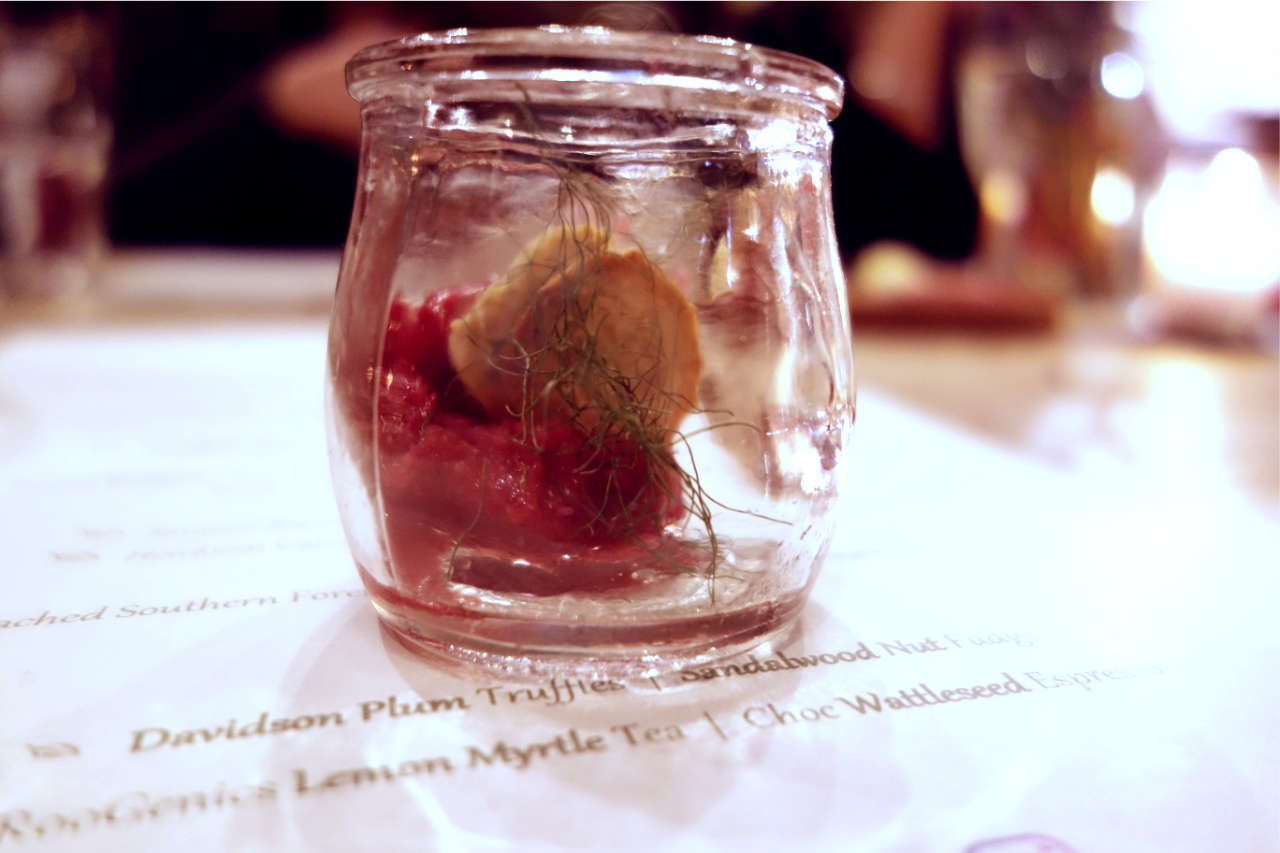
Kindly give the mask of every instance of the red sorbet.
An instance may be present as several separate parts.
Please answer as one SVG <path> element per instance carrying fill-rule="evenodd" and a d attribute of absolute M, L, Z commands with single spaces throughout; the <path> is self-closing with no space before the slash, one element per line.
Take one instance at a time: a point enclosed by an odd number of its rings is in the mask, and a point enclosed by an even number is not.
<path fill-rule="evenodd" d="M 491 418 L 459 382 L 446 353 L 449 324 L 472 304 L 482 288 L 475 286 L 439 291 L 418 306 L 396 299 L 389 312 L 377 406 L 378 475 L 389 548 L 401 588 L 435 582 L 447 570 L 450 579 L 494 590 L 546 595 L 575 591 L 597 591 L 634 582 L 631 571 L 637 553 L 653 548 L 662 526 L 683 517 L 677 469 L 669 458 L 646 455 L 638 444 L 620 437 L 587 435 L 568 423 L 544 424 L 532 434 L 516 418 Z M 511 566 L 516 557 L 531 565 Z M 456 549 L 460 557 L 448 567 Z"/>

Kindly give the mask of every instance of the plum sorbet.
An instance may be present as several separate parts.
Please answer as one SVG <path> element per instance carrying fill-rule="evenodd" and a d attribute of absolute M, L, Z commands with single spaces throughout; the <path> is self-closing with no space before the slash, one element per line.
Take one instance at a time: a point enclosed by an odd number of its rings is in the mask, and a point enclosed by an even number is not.
<path fill-rule="evenodd" d="M 459 379 L 448 356 L 448 329 L 475 301 L 483 288 L 467 286 L 438 291 L 417 305 L 398 298 L 390 305 L 376 407 L 376 467 L 387 540 L 399 587 L 417 590 L 451 580 L 494 591 L 543 595 L 606 590 L 642 582 L 636 559 L 661 551 L 661 529 L 685 516 L 678 469 L 665 448 L 656 452 L 621 434 L 590 430 L 555 415 L 532 420 L 508 411 L 492 412 L 478 402 Z"/>

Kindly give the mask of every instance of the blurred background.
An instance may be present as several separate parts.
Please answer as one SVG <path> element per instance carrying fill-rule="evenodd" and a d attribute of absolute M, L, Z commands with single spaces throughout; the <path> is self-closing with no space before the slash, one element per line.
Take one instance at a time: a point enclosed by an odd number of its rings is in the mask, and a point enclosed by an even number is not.
<path fill-rule="evenodd" d="M 1174 333 L 1275 348 L 1276 283 L 1280 278 L 1280 205 L 1277 200 L 1279 70 L 1267 36 L 1280 22 L 1272 5 L 1233 0 L 1218 4 L 940 3 L 13 3 L 0 6 L 0 108 L 3 125 L 3 285 L 10 295 L 84 289 L 106 247 L 340 247 L 346 235 L 355 180 L 359 114 L 345 91 L 341 66 L 363 45 L 427 29 L 562 23 L 715 34 L 797 52 L 839 69 L 849 83 L 845 109 L 835 123 L 834 200 L 840 248 L 849 265 L 852 305 L 864 324 L 1037 329 L 1053 325 L 1062 302 L 1083 297 L 1133 297 L 1131 322 L 1141 335 Z"/>
<path fill-rule="evenodd" d="M 593 24 L 723 35 L 799 52 L 845 72 L 862 44 L 872 41 L 885 51 L 885 31 L 898 40 L 888 65 L 869 74 L 909 75 L 901 82 L 904 98 L 889 97 L 883 81 L 869 85 L 866 110 L 856 90 L 836 129 L 838 167 L 858 189 L 839 198 L 842 240 L 850 250 L 885 236 L 906 240 L 940 256 L 963 257 L 973 248 L 976 202 L 959 154 L 949 82 L 958 21 L 946 5 L 906 14 L 892 7 L 852 4 L 690 3 L 648 4 L 447 3 L 365 4 L 255 3 L 92 5 L 73 11 L 65 5 L 15 4 L 8 6 L 7 51 L 21 51 L 42 28 L 54 50 L 72 50 L 102 114 L 97 119 L 113 130 L 106 194 L 109 235 L 114 245 L 170 243 L 277 246 L 342 245 L 355 181 L 358 114 L 343 85 L 342 64 L 359 46 L 431 28 Z M 860 169 L 854 164 L 874 161 L 894 168 Z"/>

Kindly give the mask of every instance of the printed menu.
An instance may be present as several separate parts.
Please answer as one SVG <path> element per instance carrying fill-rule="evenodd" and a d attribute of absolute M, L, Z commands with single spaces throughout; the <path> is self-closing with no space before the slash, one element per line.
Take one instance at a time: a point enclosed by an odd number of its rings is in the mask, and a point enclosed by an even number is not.
<path fill-rule="evenodd" d="M 322 318 L 223 319 L 12 327 L 0 339 L 0 528 L 8 546 L 0 626 L 0 848 L 43 850 L 450 850 L 753 850 L 982 851 L 1280 851 L 1280 635 L 1272 615 L 1280 596 L 1275 513 L 1229 491 L 1192 495 L 1118 467 L 1084 475 L 996 447 L 865 386 L 861 391 L 844 519 L 810 603 L 791 637 L 738 658 L 639 680 L 506 678 L 419 660 L 380 630 L 346 550 L 329 485 L 322 408 Z"/>

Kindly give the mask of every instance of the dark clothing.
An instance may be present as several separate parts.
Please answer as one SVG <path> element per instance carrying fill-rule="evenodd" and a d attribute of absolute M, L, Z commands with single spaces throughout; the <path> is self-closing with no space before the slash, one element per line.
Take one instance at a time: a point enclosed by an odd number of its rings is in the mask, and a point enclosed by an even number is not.
<path fill-rule="evenodd" d="M 110 197 L 110 234 L 116 244 L 214 244 L 260 246 L 340 246 L 346 237 L 356 177 L 356 153 L 288 136 L 274 126 L 260 108 L 259 87 L 264 70 L 282 51 L 323 35 L 343 6 L 305 3 L 147 4 L 119 5 L 116 44 L 115 150 Z M 843 113 L 834 122 L 833 193 L 838 239 L 846 258 L 870 242 L 886 238 L 905 241 L 939 257 L 960 257 L 972 250 L 976 227 L 976 202 L 955 143 L 954 121 L 939 151 L 921 151 L 848 96 Z M 811 56 L 844 74 L 858 3 L 768 3 L 747 18 L 727 17 L 722 3 L 673 3 L 644 7 L 530 3 L 434 3 L 381 6 L 378 11 L 403 18 L 406 32 L 440 28 L 595 23 L 638 24 L 730 37 Z M 638 22 L 628 18 L 643 13 L 655 20 Z"/>

